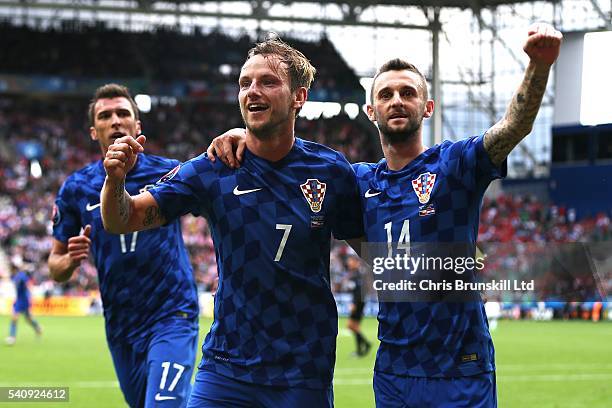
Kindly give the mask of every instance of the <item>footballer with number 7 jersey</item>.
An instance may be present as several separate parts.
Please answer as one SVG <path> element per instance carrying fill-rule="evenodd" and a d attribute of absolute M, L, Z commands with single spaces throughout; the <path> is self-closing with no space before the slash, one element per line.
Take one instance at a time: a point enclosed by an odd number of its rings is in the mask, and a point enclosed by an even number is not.
<path fill-rule="evenodd" d="M 102 191 L 102 215 L 105 228 L 113 233 L 127 233 L 161 226 L 187 213 L 207 217 L 211 228 L 219 273 L 219 283 L 215 298 L 215 319 L 203 345 L 203 356 L 189 402 L 189 407 L 333 407 L 332 383 L 338 326 L 337 308 L 330 288 L 329 261 L 331 234 L 338 239 L 360 238 L 364 233 L 354 171 L 342 155 L 324 146 L 294 137 L 294 127 L 297 114 L 304 104 L 315 70 L 303 54 L 277 39 L 271 39 L 252 47 L 241 70 L 239 81 L 239 106 L 247 129 L 245 158 L 241 169 L 232 169 L 219 162 L 214 163 L 204 154 L 182 164 L 176 174 L 144 193 L 134 196 L 125 191 L 125 176 L 146 138 L 121 137 L 108 150 L 103 164 L 108 175 Z"/>
<path fill-rule="evenodd" d="M 120 386 L 126 401 L 131 407 L 183 407 L 187 404 L 197 345 L 199 312 L 196 286 L 178 220 L 147 231 L 122 234 L 110 234 L 103 229 L 100 211 L 100 192 L 106 175 L 102 161 L 98 160 L 69 176 L 60 189 L 54 206 L 53 229 L 54 242 L 48 262 L 51 275 L 56 281 L 67 281 L 91 251 L 97 270 L 104 311 L 107 340 Z M 107 84 L 97 89 L 89 109 L 90 133 L 92 139 L 98 141 L 104 156 L 115 138 L 140 134 L 140 123 L 136 104 L 125 87 L 115 84 Z M 150 155 L 139 154 L 125 180 L 126 189 L 134 194 L 151 188 L 159 179 L 177 166 L 178 161 Z"/>
<path fill-rule="evenodd" d="M 458 246 L 468 255 L 475 253 L 480 207 L 484 192 L 492 180 L 503 177 L 506 172 L 505 160 L 509 153 L 530 131 L 541 103 L 551 66 L 558 56 L 562 35 L 549 24 L 535 24 L 530 27 L 523 49 L 530 59 L 524 78 L 508 107 L 504 118 L 482 135 L 454 142 L 446 141 L 428 149 L 422 142 L 422 121 L 433 114 L 434 102 L 428 99 L 426 80 L 414 65 L 399 59 L 390 60 L 380 68 L 373 81 L 368 116 L 377 126 L 385 158 L 377 163 L 358 163 L 353 165 L 357 175 L 363 214 L 366 240 L 371 243 L 387 243 L 387 247 L 409 249 L 411 244 L 433 243 L 432 247 L 450 248 L 439 243 L 462 243 Z M 406 298 L 402 301 L 387 301 L 385 296 L 380 302 L 378 316 L 380 345 L 377 355 L 373 382 L 376 406 L 380 408 L 407 407 L 474 407 L 491 408 L 497 406 L 494 351 L 483 305 L 480 299 L 460 302 L 424 302 Z M 238 167 L 244 143 L 243 136 L 226 134 L 214 140 L 208 150 L 209 157 L 216 153 L 227 166 Z"/>

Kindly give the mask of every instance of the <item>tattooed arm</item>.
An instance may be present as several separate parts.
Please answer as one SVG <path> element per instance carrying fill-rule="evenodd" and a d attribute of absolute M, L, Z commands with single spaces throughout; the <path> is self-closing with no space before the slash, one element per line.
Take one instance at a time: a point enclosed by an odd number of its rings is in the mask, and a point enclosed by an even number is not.
<path fill-rule="evenodd" d="M 155 228 L 165 224 L 165 220 L 162 215 L 155 199 L 148 191 L 132 197 L 125 189 L 125 178 L 127 174 L 133 167 L 137 159 L 137 153 L 143 150 L 142 145 L 145 141 L 144 136 L 134 139 L 128 136 L 116 140 L 114 144 L 109 147 L 104 160 L 104 165 L 107 176 L 100 195 L 102 221 L 105 229 L 109 232 L 119 234 Z"/>
<path fill-rule="evenodd" d="M 530 26 L 527 40 L 523 49 L 530 58 L 523 80 L 511 101 L 502 120 L 497 123 L 488 130 L 484 139 L 484 147 L 494 165 L 499 166 L 506 158 L 514 147 L 526 136 L 530 133 L 541 103 L 549 76 L 550 68 L 558 56 L 562 37 L 561 33 L 557 31 L 550 25 L 540 23 Z"/>
<path fill-rule="evenodd" d="M 145 192 L 132 197 L 125 191 L 124 182 L 115 185 L 107 178 L 101 192 L 101 214 L 105 230 L 109 232 L 119 234 L 155 228 L 165 225 L 166 221 L 161 214 L 159 207 L 155 199 L 149 192 Z"/>
<path fill-rule="evenodd" d="M 545 91 L 549 73 L 549 68 L 540 69 L 530 62 L 526 70 L 524 78 L 518 89 L 514 95 L 506 111 L 504 118 L 498 122 L 487 131 L 484 140 L 484 146 L 493 164 L 499 166 L 519 142 L 530 133 L 537 114 Z"/>

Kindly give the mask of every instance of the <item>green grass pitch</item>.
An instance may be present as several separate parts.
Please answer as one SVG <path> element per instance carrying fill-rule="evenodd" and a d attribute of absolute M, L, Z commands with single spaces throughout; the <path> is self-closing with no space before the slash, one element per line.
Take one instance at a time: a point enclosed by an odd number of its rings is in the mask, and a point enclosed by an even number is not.
<path fill-rule="evenodd" d="M 566 322 L 501 321 L 493 335 L 497 354 L 497 380 L 499 407 L 557 407 L 561 408 L 584 407 L 612 407 L 612 322 Z M 13 404 L 0 402 L 0 408 L 14 406 L 22 408 L 47 406 L 56 407 L 125 407 L 113 370 L 103 331 L 103 319 L 99 317 L 40 317 L 44 332 L 42 339 L 36 339 L 32 330 L 21 320 L 19 324 L 17 343 L 10 347 L 0 343 L 0 387 L 13 386 L 70 386 L 70 403 L 23 403 Z M 337 408 L 374 407 L 371 383 L 374 352 L 365 358 L 358 359 L 350 355 L 354 348 L 354 339 L 344 327 L 346 321 L 341 319 L 334 389 Z M 376 334 L 376 319 L 365 319 L 363 323 L 364 332 L 372 340 Z M 0 316 L 0 333 L 3 339 L 8 331 L 8 316 Z M 211 322 L 203 319 L 201 323 L 201 341 Z"/>

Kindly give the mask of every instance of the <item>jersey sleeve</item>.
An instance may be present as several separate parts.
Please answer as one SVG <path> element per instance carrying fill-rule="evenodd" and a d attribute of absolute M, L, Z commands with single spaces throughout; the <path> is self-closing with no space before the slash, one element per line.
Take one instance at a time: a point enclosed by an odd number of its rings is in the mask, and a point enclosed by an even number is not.
<path fill-rule="evenodd" d="M 179 217 L 189 213 L 198 216 L 205 214 L 209 202 L 208 185 L 209 181 L 215 178 L 210 161 L 202 155 L 177 166 L 159 180 L 153 188 L 148 190 L 153 196 L 160 208 L 161 212 L 165 219 L 169 222 Z"/>
<path fill-rule="evenodd" d="M 61 187 L 55 201 L 53 211 L 53 234 L 54 238 L 61 242 L 66 243 L 70 237 L 79 235 L 82 225 L 81 218 L 76 201 L 76 191 L 77 185 L 72 178 L 68 178 Z"/>
<path fill-rule="evenodd" d="M 337 203 L 336 219 L 334 224 L 333 233 L 335 238 L 341 240 L 358 238 L 364 236 L 363 220 L 356 176 L 352 166 L 343 158 L 344 163 L 342 164 L 343 170 L 340 182 L 339 195 Z"/>
<path fill-rule="evenodd" d="M 370 177 L 370 173 L 372 172 L 371 164 L 360 162 L 358 163 L 351 164 L 352 169 L 355 174 L 358 187 L 360 184 L 363 190 L 364 186 L 364 182 L 366 185 Z"/>
<path fill-rule="evenodd" d="M 494 165 L 484 147 L 484 134 L 455 142 L 441 152 L 442 162 L 448 175 L 456 177 L 468 190 L 485 190 L 492 180 L 505 177 L 507 172 L 507 164 L 506 160 L 498 167 Z"/>

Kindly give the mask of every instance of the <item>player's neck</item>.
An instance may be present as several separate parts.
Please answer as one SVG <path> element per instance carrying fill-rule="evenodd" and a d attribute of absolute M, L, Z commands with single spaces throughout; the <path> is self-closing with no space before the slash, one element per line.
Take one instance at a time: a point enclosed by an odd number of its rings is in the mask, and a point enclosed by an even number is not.
<path fill-rule="evenodd" d="M 384 155 L 387 161 L 387 166 L 390 170 L 397 171 L 403 168 L 426 150 L 426 146 L 423 145 L 421 137 L 419 137 L 403 142 L 390 143 L 388 142 L 383 142 L 382 145 Z"/>
<path fill-rule="evenodd" d="M 293 127 L 288 131 L 280 132 L 273 134 L 268 134 L 263 137 L 257 136 L 247 129 L 246 136 L 246 146 L 249 151 L 255 155 L 266 160 L 273 162 L 279 161 L 289 153 L 293 146 L 295 140 L 293 131 Z"/>

